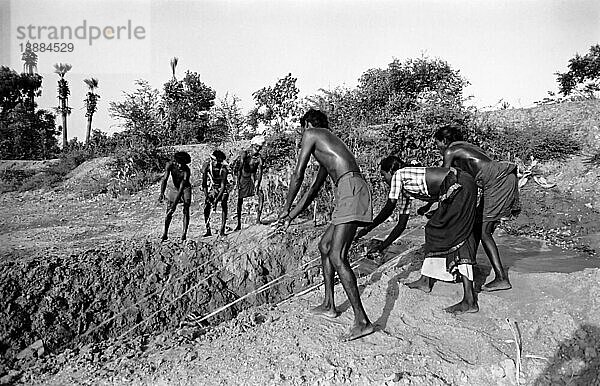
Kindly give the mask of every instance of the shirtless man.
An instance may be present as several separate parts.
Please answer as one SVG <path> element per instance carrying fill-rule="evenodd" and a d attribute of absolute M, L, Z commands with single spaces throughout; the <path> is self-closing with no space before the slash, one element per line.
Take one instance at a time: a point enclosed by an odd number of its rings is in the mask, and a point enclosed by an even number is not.
<path fill-rule="evenodd" d="M 454 126 L 444 126 L 437 130 L 434 136 L 437 145 L 443 156 L 443 167 L 455 166 L 469 173 L 475 180 L 482 193 L 479 208 L 479 213 L 475 230 L 476 240 L 480 241 L 495 273 L 495 279 L 481 287 L 483 291 L 488 291 L 506 290 L 512 288 L 508 276 L 503 268 L 493 234 L 501 219 L 519 215 L 520 209 L 517 170 L 517 165 L 509 162 L 498 162 L 493 160 L 480 148 L 470 143 L 461 141 L 460 133 Z"/>
<path fill-rule="evenodd" d="M 260 186 L 262 181 L 263 167 L 263 162 L 260 153 L 265 141 L 264 136 L 255 136 L 251 141 L 250 149 L 243 151 L 240 157 L 241 163 L 237 173 L 238 198 L 237 203 L 237 224 L 235 231 L 241 230 L 241 221 L 243 202 L 244 198 L 253 196 L 256 194 L 258 198 L 257 218 L 256 223 L 261 224 L 261 217 L 264 201 L 264 195 Z"/>
<path fill-rule="evenodd" d="M 225 154 L 219 150 L 215 150 L 212 154 L 209 161 L 205 166 L 203 170 L 202 185 L 205 196 L 204 216 L 206 229 L 206 233 L 202 237 L 207 237 L 212 235 L 210 224 L 210 217 L 211 209 L 221 201 L 222 215 L 221 227 L 219 235 L 224 236 L 228 210 L 229 185 L 227 180 L 228 170 L 224 163 L 226 158 Z"/>
<path fill-rule="evenodd" d="M 438 203 L 438 208 L 431 216 L 425 228 L 425 249 L 426 257 L 421 270 L 422 275 L 420 279 L 406 285 L 412 289 L 418 289 L 430 293 L 434 280 L 453 281 L 456 276 L 462 280 L 464 293 L 462 301 L 444 310 L 453 314 L 472 313 L 479 311 L 473 288 L 473 271 L 472 267 L 475 263 L 476 251 L 476 241 L 473 231 L 476 215 L 477 188 L 473 179 L 469 174 L 458 169 L 437 167 L 415 167 L 404 164 L 398 157 L 389 156 L 380 161 L 381 173 L 390 189 L 386 203 L 371 225 L 362 229 L 357 236 L 362 237 L 386 220 L 393 212 L 395 207 L 399 204 L 400 216 L 398 223 L 383 243 L 381 247 L 388 247 L 405 229 L 410 211 L 410 203 L 414 198 L 431 203 Z"/>
<path fill-rule="evenodd" d="M 332 217 L 332 221 L 319 242 L 325 289 L 324 302 L 313 309 L 311 313 L 331 318 L 339 316 L 334 300 L 334 275 L 336 271 L 354 311 L 354 325 L 348 333 L 340 338 L 346 342 L 373 333 L 374 328 L 366 314 L 361 301 L 356 279 L 348 260 L 348 252 L 358 225 L 364 226 L 372 221 L 371 192 L 361 173 L 355 158 L 344 143 L 330 131 L 326 115 L 318 110 L 311 109 L 301 118 L 302 132 L 301 147 L 296 166 L 291 176 L 286 202 L 279 217 L 278 226 L 285 231 L 289 226 L 291 221 L 310 205 L 328 176 L 337 184 L 336 194 L 337 202 Z M 309 189 L 292 210 L 290 210 L 301 186 L 311 155 L 318 161 L 319 167 L 317 174 Z"/>
<path fill-rule="evenodd" d="M 183 203 L 183 232 L 180 240 L 186 240 L 189 223 L 191 199 L 192 190 L 190 180 L 190 170 L 187 165 L 191 162 L 191 158 L 188 153 L 183 151 L 175 153 L 172 161 L 167 162 L 164 174 L 161 181 L 161 189 L 159 197 L 159 202 L 164 201 L 169 175 L 171 177 L 175 190 L 170 186 L 167 195 L 168 201 L 162 240 L 167 240 L 168 236 L 168 230 L 174 213 L 179 203 Z"/>

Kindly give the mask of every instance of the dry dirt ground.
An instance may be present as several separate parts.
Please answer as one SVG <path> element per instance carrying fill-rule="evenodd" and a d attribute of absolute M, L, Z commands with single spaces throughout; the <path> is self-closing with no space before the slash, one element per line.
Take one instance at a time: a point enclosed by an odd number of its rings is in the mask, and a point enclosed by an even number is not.
<path fill-rule="evenodd" d="M 593 255 L 600 230 L 595 199 L 583 200 L 578 192 L 565 192 L 558 188 L 546 191 L 529 184 L 524 191 L 526 209 L 518 221 L 507 224 L 498 239 L 532 235 L 565 249 L 565 257 L 576 247 L 581 266 L 555 273 L 509 266 L 513 290 L 493 293 L 479 293 L 480 313 L 452 317 L 442 309 L 461 300 L 462 286 L 450 283 L 437 283 L 430 295 L 409 289 L 401 283 L 415 279 L 423 257 L 419 248 L 423 240 L 422 219 L 412 219 L 409 225 L 411 231 L 378 262 L 362 259 L 363 243 L 355 247 L 352 254 L 366 311 L 377 327 L 373 335 L 345 344 L 337 339 L 350 327 L 353 316 L 340 285 L 336 286 L 336 298 L 343 314 L 333 321 L 311 316 L 306 311 L 321 300 L 322 286 L 282 302 L 243 309 L 230 321 L 191 328 L 170 328 L 161 332 L 106 339 L 92 343 L 68 345 L 69 349 L 56 351 L 46 350 L 43 335 L 28 348 L 19 347 L 21 358 L 0 370 L 0 384 L 252 384 L 316 385 L 342 384 L 467 385 L 561 385 L 600 385 L 600 272 L 598 258 Z M 46 257 L 64 259 L 145 239 L 152 240 L 160 238 L 164 207 L 156 203 L 158 185 L 146 191 L 115 199 L 104 194 L 90 199 L 69 191 L 42 191 L 0 194 L 0 261 L 3 265 Z M 313 247 L 306 249 L 306 259 L 315 257 L 315 233 L 310 223 L 297 225 L 295 232 L 264 243 L 294 243 L 294 237 L 303 232 L 313 238 Z M 204 231 L 200 199 L 192 205 L 192 223 L 188 238 L 200 242 Z M 261 239 L 269 227 L 255 225 L 244 230 L 242 239 L 230 234 L 226 240 L 235 240 L 235 244 Z M 531 242 L 518 253 L 543 257 L 550 248 L 530 250 Z M 478 286 L 492 277 L 483 263 L 476 278 Z M 173 221 L 171 236 L 177 240 L 181 225 L 180 213 Z M 479 261 L 485 263 L 485 255 L 479 254 Z"/>

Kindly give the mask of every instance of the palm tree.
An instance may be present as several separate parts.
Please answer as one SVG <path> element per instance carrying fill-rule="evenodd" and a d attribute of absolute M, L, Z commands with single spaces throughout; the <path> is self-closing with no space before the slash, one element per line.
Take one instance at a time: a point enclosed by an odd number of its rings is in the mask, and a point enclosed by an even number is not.
<path fill-rule="evenodd" d="M 176 80 L 175 72 L 177 64 L 178 64 L 178 59 L 177 57 L 173 57 L 170 62 L 170 64 L 172 72 L 172 79 L 175 80 Z"/>
<path fill-rule="evenodd" d="M 24 73 L 32 75 L 37 73 L 37 54 L 33 51 L 31 47 L 31 43 L 28 41 L 26 44 L 26 48 L 22 55 L 22 59 L 24 63 L 23 68 Z"/>
<path fill-rule="evenodd" d="M 97 100 L 101 97 L 94 92 L 98 85 L 98 80 L 95 78 L 90 78 L 88 79 L 84 79 L 84 83 L 88 86 L 89 90 L 86 97 L 84 101 L 86 105 L 87 128 L 86 133 L 86 139 L 85 141 L 86 145 L 89 145 L 91 130 L 93 114 L 97 111 Z"/>
<path fill-rule="evenodd" d="M 62 115 L 62 119 L 63 149 L 66 149 L 67 143 L 67 116 L 71 113 L 71 109 L 68 105 L 68 98 L 70 94 L 70 90 L 67 82 L 64 77 L 67 72 L 72 69 L 72 65 L 65 63 L 58 63 L 54 65 L 55 70 L 54 72 L 58 74 L 60 78 L 58 82 L 58 91 L 59 107 L 55 110 Z"/>

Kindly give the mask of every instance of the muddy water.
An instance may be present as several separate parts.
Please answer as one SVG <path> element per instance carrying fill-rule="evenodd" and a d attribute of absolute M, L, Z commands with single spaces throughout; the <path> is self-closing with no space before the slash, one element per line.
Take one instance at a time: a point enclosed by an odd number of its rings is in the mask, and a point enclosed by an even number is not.
<path fill-rule="evenodd" d="M 569 250 L 564 250 L 560 248 L 549 245 L 544 241 L 521 237 L 505 235 L 499 235 L 494 237 L 498 246 L 503 265 L 511 270 L 523 273 L 543 273 L 547 272 L 568 273 L 580 271 L 586 268 L 600 268 L 600 258 Z M 478 264 L 489 266 L 489 261 L 482 248 L 480 247 L 478 252 L 477 259 Z"/>

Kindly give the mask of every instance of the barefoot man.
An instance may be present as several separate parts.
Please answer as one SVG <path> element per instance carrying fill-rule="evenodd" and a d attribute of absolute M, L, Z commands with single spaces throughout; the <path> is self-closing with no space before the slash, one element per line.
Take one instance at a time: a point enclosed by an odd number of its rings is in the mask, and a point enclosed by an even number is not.
<path fill-rule="evenodd" d="M 480 148 L 462 140 L 460 133 L 454 126 L 445 126 L 438 129 L 434 136 L 437 145 L 444 158 L 444 167 L 454 166 L 462 169 L 475 178 L 476 183 L 482 192 L 478 210 L 479 214 L 475 227 L 475 235 L 478 243 L 480 240 L 495 273 L 495 279 L 484 285 L 481 290 L 488 291 L 506 290 L 512 288 L 507 275 L 502 265 L 497 246 L 492 236 L 501 219 L 519 215 L 520 209 L 517 170 L 516 164 L 508 162 L 500 162 L 494 161 Z"/>
<path fill-rule="evenodd" d="M 228 210 L 229 185 L 227 180 L 228 174 L 228 170 L 225 164 L 226 156 L 221 150 L 215 150 L 203 170 L 202 185 L 205 196 L 204 216 L 206 229 L 206 233 L 202 237 L 207 237 L 212 235 L 210 220 L 211 209 L 221 202 L 222 213 L 221 226 L 219 235 L 224 237 Z"/>
<path fill-rule="evenodd" d="M 241 163 L 238 169 L 237 176 L 238 195 L 237 206 L 237 224 L 235 231 L 241 230 L 241 221 L 243 202 L 244 198 L 250 197 L 256 194 L 258 199 L 258 204 L 256 221 L 257 225 L 261 223 L 261 217 L 264 201 L 264 195 L 260 186 L 262 181 L 263 169 L 263 163 L 260 151 L 264 145 L 265 141 L 264 136 L 258 135 L 251 140 L 251 145 L 249 149 L 243 151 L 240 157 Z"/>
<path fill-rule="evenodd" d="M 288 194 L 283 210 L 279 217 L 279 226 L 285 230 L 293 219 L 309 206 L 328 176 L 336 183 L 336 206 L 332 216 L 332 222 L 325 232 L 319 243 L 325 288 L 324 302 L 311 312 L 332 319 L 339 315 L 334 303 L 334 275 L 336 271 L 354 311 L 354 325 L 348 333 L 340 338 L 346 342 L 373 333 L 374 328 L 366 314 L 361 301 L 356 279 L 348 260 L 348 252 L 356 232 L 357 226 L 367 224 L 372 221 L 371 195 L 367 184 L 353 155 L 342 141 L 330 131 L 326 115 L 318 110 L 310 109 L 300 120 L 303 132 L 300 151 L 295 169 L 291 176 Z M 300 189 L 311 154 L 320 165 L 317 174 L 310 187 L 294 208 L 290 211 L 293 202 Z"/>
<path fill-rule="evenodd" d="M 431 168 L 421 167 L 407 167 L 397 156 L 389 156 L 380 161 L 381 174 L 390 187 L 388 199 L 384 207 L 371 224 L 360 231 L 357 236 L 362 237 L 388 218 L 399 202 L 400 216 L 398 223 L 381 246 L 388 246 L 404 231 L 410 211 L 410 203 L 413 198 L 432 203 L 437 202 L 439 207 L 431 216 L 425 228 L 425 249 L 426 257 L 421 270 L 422 275 L 420 279 L 406 285 L 410 288 L 431 292 L 433 280 L 453 281 L 456 275 L 462 279 L 464 294 L 462 302 L 444 309 L 453 314 L 479 311 L 473 288 L 473 271 L 472 266 L 475 262 L 476 241 L 473 231 L 476 214 L 477 187 L 472 177 L 459 169 L 435 167 Z"/>
<path fill-rule="evenodd" d="M 172 161 L 167 162 L 164 174 L 161 181 L 161 189 L 159 198 L 159 202 L 164 201 L 166 188 L 168 183 L 169 176 L 171 176 L 174 188 L 170 185 L 167 194 L 168 201 L 162 240 L 167 240 L 168 236 L 168 230 L 174 213 L 179 203 L 183 203 L 183 232 L 180 240 L 186 240 L 186 237 L 189 224 L 191 199 L 192 190 L 190 180 L 190 170 L 187 165 L 191 162 L 191 158 L 188 153 L 183 151 L 175 153 Z"/>

